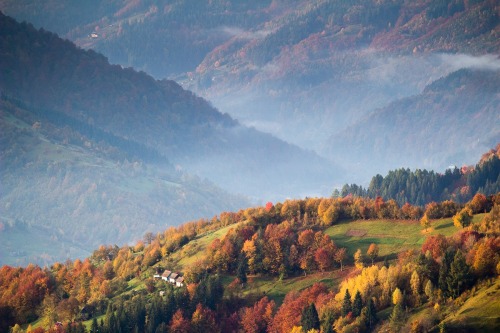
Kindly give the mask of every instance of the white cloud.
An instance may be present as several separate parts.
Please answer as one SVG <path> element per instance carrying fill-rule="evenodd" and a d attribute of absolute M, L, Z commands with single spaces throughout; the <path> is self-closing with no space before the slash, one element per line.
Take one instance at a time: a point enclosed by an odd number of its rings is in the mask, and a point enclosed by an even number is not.
<path fill-rule="evenodd" d="M 440 57 L 443 62 L 452 67 L 453 71 L 465 68 L 479 69 L 486 70 L 500 70 L 500 58 L 496 55 L 490 54 L 479 56 L 474 56 L 463 54 L 442 54 Z"/>

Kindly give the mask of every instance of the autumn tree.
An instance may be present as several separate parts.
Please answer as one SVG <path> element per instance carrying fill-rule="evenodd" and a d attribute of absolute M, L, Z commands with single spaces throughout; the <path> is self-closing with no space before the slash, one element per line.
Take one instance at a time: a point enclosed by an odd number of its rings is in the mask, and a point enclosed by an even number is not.
<path fill-rule="evenodd" d="M 424 290 L 425 294 L 429 300 L 430 301 L 432 301 L 434 296 L 434 287 L 431 281 L 432 280 L 428 280 L 425 286 Z"/>
<path fill-rule="evenodd" d="M 472 264 L 473 269 L 477 276 L 483 277 L 488 276 L 494 275 L 496 266 L 497 266 L 499 259 L 498 252 L 494 249 L 498 247 L 493 246 L 493 240 L 486 240 L 476 244 L 474 250 L 474 256 Z"/>
<path fill-rule="evenodd" d="M 417 272 L 418 271 L 413 271 L 410 279 L 410 283 L 413 295 L 416 301 L 416 304 L 419 305 L 420 303 L 420 278 Z"/>
<path fill-rule="evenodd" d="M 392 297 L 392 301 L 394 305 L 403 304 L 403 298 L 404 300 L 403 294 L 399 288 L 396 288 L 393 293 Z"/>
<path fill-rule="evenodd" d="M 431 224 L 430 220 L 427 215 L 428 214 L 424 214 L 424 216 L 420 219 L 420 223 L 421 225 L 425 230 L 426 233 Z"/>
<path fill-rule="evenodd" d="M 488 204 L 488 200 L 484 194 L 480 193 L 476 193 L 472 199 L 471 199 L 467 205 L 471 210 L 473 214 L 477 214 L 480 213 L 485 212 Z"/>
<path fill-rule="evenodd" d="M 189 333 L 191 332 L 191 328 L 189 320 L 185 319 L 184 317 L 181 309 L 178 309 L 173 316 L 169 324 L 170 330 L 169 332 L 176 333 Z"/>
<path fill-rule="evenodd" d="M 343 269 L 343 263 L 347 256 L 347 252 L 346 248 L 338 248 L 335 252 L 334 256 L 334 260 L 339 263 L 341 267 L 341 272 Z"/>
<path fill-rule="evenodd" d="M 469 226 L 471 224 L 473 216 L 472 211 L 470 208 L 466 207 L 467 208 L 463 208 L 460 212 L 453 216 L 453 220 L 454 224 L 457 228 L 462 227 L 460 228 L 465 228 Z"/>
<path fill-rule="evenodd" d="M 354 257 L 354 262 L 356 267 L 359 268 L 363 268 L 364 266 L 364 258 L 361 249 L 359 249 L 355 252 Z"/>
<path fill-rule="evenodd" d="M 379 248 L 377 244 L 373 243 L 371 243 L 367 251 L 367 256 L 371 259 L 372 263 L 372 265 L 374 264 L 374 260 L 378 257 L 379 252 Z"/>
<path fill-rule="evenodd" d="M 241 318 L 240 322 L 244 332 L 247 333 L 253 333 L 266 332 L 268 327 L 272 320 L 274 314 L 275 306 L 274 300 L 269 301 L 268 297 L 263 297 L 251 307 L 244 308 L 241 312 Z"/>
<path fill-rule="evenodd" d="M 479 231 L 488 235 L 500 235 L 500 203 L 496 203 L 493 207 L 489 213 L 484 216 L 479 227 Z"/>
<path fill-rule="evenodd" d="M 200 304 L 198 304 L 195 311 L 192 316 L 191 323 L 192 330 L 195 332 L 212 332 L 216 333 L 221 331 L 217 324 L 214 312 Z"/>

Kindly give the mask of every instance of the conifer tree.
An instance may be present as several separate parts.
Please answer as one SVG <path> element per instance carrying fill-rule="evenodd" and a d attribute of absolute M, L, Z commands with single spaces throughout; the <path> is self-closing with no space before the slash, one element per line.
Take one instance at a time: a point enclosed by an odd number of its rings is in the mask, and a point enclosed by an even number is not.
<path fill-rule="evenodd" d="M 367 324 L 370 329 L 375 323 L 376 323 L 378 319 L 377 316 L 377 312 L 374 303 L 371 298 L 369 298 L 366 306 L 367 310 Z"/>
<path fill-rule="evenodd" d="M 358 290 L 355 295 L 352 307 L 352 310 L 353 316 L 358 317 L 361 313 L 362 307 L 363 307 L 361 295 L 359 291 L 360 290 Z"/>
<path fill-rule="evenodd" d="M 327 309 L 324 313 L 321 327 L 322 327 L 322 332 L 325 333 L 334 333 L 333 326 L 335 319 L 334 313 L 330 310 Z"/>
<path fill-rule="evenodd" d="M 314 303 L 311 303 L 303 309 L 302 314 L 301 320 L 301 324 L 303 331 L 307 332 L 312 329 L 319 329 L 320 327 L 320 323 L 317 311 L 315 306 Z"/>
<path fill-rule="evenodd" d="M 95 317 L 93 317 L 91 326 L 90 333 L 95 333 L 99 332 L 99 326 L 98 328 L 97 318 Z"/>
<path fill-rule="evenodd" d="M 240 283 L 245 284 L 247 281 L 247 276 L 246 272 L 248 267 L 246 254 L 242 253 L 241 253 L 239 257 L 237 269 L 237 278 L 242 282 Z"/>
<path fill-rule="evenodd" d="M 401 303 L 397 303 L 394 307 L 392 312 L 390 316 L 390 324 L 393 329 L 395 332 L 399 332 L 401 327 L 404 323 L 405 318 L 405 314 Z"/>
<path fill-rule="evenodd" d="M 460 250 L 457 250 L 453 261 L 450 266 L 449 274 L 446 279 L 449 293 L 455 298 L 459 296 L 473 281 L 473 276 L 470 268 L 467 264 L 465 258 Z"/>
<path fill-rule="evenodd" d="M 346 290 L 343 302 L 341 308 L 341 316 L 345 317 L 348 313 L 352 311 L 351 297 L 348 289 L 346 289 Z"/>

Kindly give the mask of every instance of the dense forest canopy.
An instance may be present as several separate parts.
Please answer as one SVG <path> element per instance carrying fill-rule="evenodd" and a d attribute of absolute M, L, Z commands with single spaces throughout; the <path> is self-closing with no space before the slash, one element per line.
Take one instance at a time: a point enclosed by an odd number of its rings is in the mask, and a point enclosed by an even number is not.
<path fill-rule="evenodd" d="M 448 169 L 442 174 L 431 171 L 402 169 L 391 171 L 384 177 L 379 174 L 373 177 L 367 189 L 353 183 L 344 185 L 341 190 L 334 191 L 335 196 L 339 195 L 344 197 L 350 194 L 358 196 L 374 198 L 380 196 L 386 200 L 393 198 L 401 205 L 408 203 L 421 206 L 433 201 L 453 200 L 459 202 L 465 202 L 471 199 L 478 192 L 487 195 L 497 193 L 500 189 L 500 145 L 484 155 L 479 163 L 474 167 L 464 167 L 460 169 L 454 166 Z"/>

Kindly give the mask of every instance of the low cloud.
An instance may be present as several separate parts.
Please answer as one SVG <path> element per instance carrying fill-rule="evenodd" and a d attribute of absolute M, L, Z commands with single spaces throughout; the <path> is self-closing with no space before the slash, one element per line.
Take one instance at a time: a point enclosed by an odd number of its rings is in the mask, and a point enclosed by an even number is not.
<path fill-rule="evenodd" d="M 486 70 L 500 70 L 500 58 L 496 55 L 490 54 L 479 56 L 474 56 L 463 54 L 442 54 L 440 57 L 443 62 L 452 67 L 453 70 L 458 70 L 464 68 L 468 68 Z"/>
<path fill-rule="evenodd" d="M 218 29 L 225 34 L 231 37 L 236 37 L 237 39 L 246 40 L 261 39 L 267 36 L 271 31 L 269 30 L 247 31 L 237 27 L 233 27 L 225 26 Z"/>

